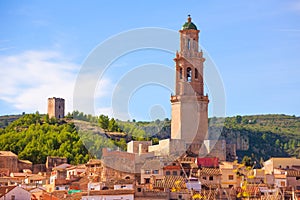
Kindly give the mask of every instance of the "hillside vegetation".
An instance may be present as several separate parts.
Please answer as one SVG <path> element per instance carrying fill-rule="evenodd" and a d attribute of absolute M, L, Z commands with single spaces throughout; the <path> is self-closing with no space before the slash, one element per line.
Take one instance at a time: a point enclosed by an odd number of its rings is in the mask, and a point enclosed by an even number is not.
<path fill-rule="evenodd" d="M 20 159 L 30 160 L 34 163 L 45 163 L 47 156 L 59 156 L 68 158 L 68 161 L 73 164 L 84 163 L 89 159 L 88 153 L 81 140 L 73 123 L 65 123 L 62 121 L 58 121 L 54 119 L 49 119 L 46 114 L 43 117 L 37 113 L 35 114 L 27 114 L 12 122 L 5 128 L 0 128 L 0 150 L 11 151 L 17 154 Z"/>
<path fill-rule="evenodd" d="M 20 159 L 27 159 L 35 163 L 44 163 L 48 155 L 67 157 L 69 162 L 74 164 L 86 162 L 91 157 L 101 158 L 102 153 L 101 148 L 106 147 L 112 149 L 119 149 L 126 150 L 126 143 L 132 140 L 152 140 L 153 144 L 157 144 L 160 139 L 170 138 L 171 126 L 171 121 L 167 119 L 150 122 L 132 121 L 122 121 L 102 115 L 98 117 L 84 114 L 75 110 L 73 113 L 69 113 L 64 120 L 58 121 L 54 119 L 49 119 L 47 115 L 42 116 L 37 113 L 17 116 L 14 120 L 6 121 L 4 126 L 0 130 L 0 150 L 8 150 L 12 151 L 18 155 Z M 209 119 L 209 130 L 212 140 L 219 132 L 221 138 L 226 140 L 230 144 L 236 143 L 238 136 L 243 136 L 249 139 L 249 148 L 237 150 L 237 154 L 240 160 L 246 155 L 257 161 L 265 160 L 271 157 L 282 156 L 300 156 L 300 118 L 295 116 L 281 115 L 253 115 L 251 116 L 242 116 L 228 117 L 224 119 L 214 117 Z M 0 117 L 0 124 L 3 124 L 5 119 L 7 120 L 9 116 Z"/>

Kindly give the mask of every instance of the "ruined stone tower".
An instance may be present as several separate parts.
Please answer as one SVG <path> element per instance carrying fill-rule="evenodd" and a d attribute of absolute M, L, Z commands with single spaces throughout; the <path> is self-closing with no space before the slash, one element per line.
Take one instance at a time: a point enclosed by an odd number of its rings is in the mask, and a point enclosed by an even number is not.
<path fill-rule="evenodd" d="M 58 98 L 54 97 L 52 98 L 48 98 L 48 112 L 49 118 L 50 118 L 54 117 L 58 119 L 63 118 L 64 118 L 65 104 L 65 100 L 62 98 Z"/>
<path fill-rule="evenodd" d="M 179 139 L 185 141 L 187 150 L 195 154 L 199 155 L 199 150 L 205 139 L 208 131 L 208 105 L 209 101 L 207 95 L 204 95 L 203 64 L 205 60 L 202 50 L 199 51 L 199 31 L 189 15 L 187 21 L 182 27 L 180 31 L 180 51 L 176 53 L 176 57 L 174 58 L 176 70 L 175 95 L 171 96 L 172 117 L 171 130 L 171 139 Z"/>

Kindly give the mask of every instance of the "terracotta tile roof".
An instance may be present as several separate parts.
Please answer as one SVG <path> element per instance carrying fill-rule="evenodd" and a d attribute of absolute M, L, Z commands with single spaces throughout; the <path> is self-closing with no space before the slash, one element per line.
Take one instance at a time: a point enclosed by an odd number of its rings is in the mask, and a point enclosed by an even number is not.
<path fill-rule="evenodd" d="M 260 195 L 260 191 L 259 187 L 255 186 L 247 186 L 246 189 L 247 192 L 252 196 L 256 194 L 256 195 Z M 242 192 L 242 190 L 239 186 L 237 189 L 237 192 Z"/>
<path fill-rule="evenodd" d="M 202 168 L 199 170 L 200 176 L 205 175 L 212 176 L 217 175 L 221 175 L 220 169 L 216 168 Z"/>
<path fill-rule="evenodd" d="M 209 188 L 213 189 L 220 188 L 220 184 L 212 183 L 202 183 L 202 185 L 203 189 L 208 188 L 206 189 L 211 189 Z"/>
<path fill-rule="evenodd" d="M 69 167 L 73 166 L 72 165 L 65 163 L 60 165 L 59 165 L 53 168 L 53 170 L 65 170 Z"/>
<path fill-rule="evenodd" d="M 124 189 L 120 190 L 97 190 L 99 191 L 93 190 L 89 191 L 89 193 L 91 196 L 94 195 L 115 195 L 134 194 L 134 190 Z M 82 196 L 83 196 L 87 194 L 82 194 Z"/>
<path fill-rule="evenodd" d="M 68 167 L 67 170 L 76 169 L 85 169 L 86 167 L 86 165 L 84 164 L 79 164 L 81 165 L 72 166 Z"/>
<path fill-rule="evenodd" d="M 0 198 L 4 196 L 6 194 L 12 190 L 16 187 L 18 186 L 1 186 L 0 189 Z"/>
<path fill-rule="evenodd" d="M 102 164 L 100 163 L 102 163 L 101 160 L 97 159 L 90 159 L 87 163 L 86 165 Z"/>
<path fill-rule="evenodd" d="M 33 174 L 32 176 L 28 177 L 29 180 L 38 181 L 46 179 L 47 178 L 38 174 Z"/>
<path fill-rule="evenodd" d="M 153 187 L 154 188 L 169 189 L 178 187 L 182 189 L 186 189 L 186 186 L 184 178 L 180 176 L 163 176 L 163 179 L 159 179 L 154 182 Z"/>

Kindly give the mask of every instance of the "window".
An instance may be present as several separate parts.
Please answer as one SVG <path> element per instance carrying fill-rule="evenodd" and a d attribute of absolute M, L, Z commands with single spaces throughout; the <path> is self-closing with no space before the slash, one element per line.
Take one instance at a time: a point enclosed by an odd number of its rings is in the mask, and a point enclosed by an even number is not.
<path fill-rule="evenodd" d="M 206 176 L 205 177 L 204 175 L 203 180 L 206 180 Z"/>
<path fill-rule="evenodd" d="M 285 182 L 283 181 L 281 181 L 280 184 L 281 187 L 285 187 Z"/>
<path fill-rule="evenodd" d="M 213 180 L 213 176 L 209 176 L 209 180 L 212 181 Z"/>
<path fill-rule="evenodd" d="M 180 79 L 182 79 L 182 68 L 180 68 Z"/>
<path fill-rule="evenodd" d="M 143 190 L 141 188 L 137 188 L 137 191 L 140 192 Z"/>
<path fill-rule="evenodd" d="M 166 175 L 170 175 L 170 171 L 166 171 Z"/>
<path fill-rule="evenodd" d="M 150 183 L 150 178 L 146 178 L 144 179 L 146 184 Z"/>
<path fill-rule="evenodd" d="M 151 173 L 150 170 L 145 170 L 145 174 L 150 174 Z"/>
<path fill-rule="evenodd" d="M 173 171 L 172 174 L 175 176 L 177 176 L 177 171 Z"/>
<path fill-rule="evenodd" d="M 187 48 L 190 49 L 190 44 L 191 46 L 190 42 L 190 39 L 188 39 L 187 44 Z"/>
<path fill-rule="evenodd" d="M 192 71 L 190 67 L 188 67 L 187 70 L 187 81 L 190 82 L 192 81 Z"/>
<path fill-rule="evenodd" d="M 158 174 L 159 172 L 159 170 L 153 170 L 153 174 Z"/>
<path fill-rule="evenodd" d="M 198 71 L 199 70 L 195 69 L 195 79 L 198 79 Z"/>
<path fill-rule="evenodd" d="M 229 180 L 233 180 L 234 178 L 234 176 L 233 175 L 229 175 L 228 178 Z"/>
<path fill-rule="evenodd" d="M 11 200 L 15 200 L 15 195 L 12 195 L 11 198 Z"/>
<path fill-rule="evenodd" d="M 233 188 L 233 185 L 229 185 L 229 188 Z"/>

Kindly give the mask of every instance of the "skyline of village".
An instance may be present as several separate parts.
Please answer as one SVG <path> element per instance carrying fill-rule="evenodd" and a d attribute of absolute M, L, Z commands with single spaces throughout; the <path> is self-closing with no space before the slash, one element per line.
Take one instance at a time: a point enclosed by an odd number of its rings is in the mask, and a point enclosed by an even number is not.
<path fill-rule="evenodd" d="M 171 111 L 171 120 L 165 118 L 166 125 L 162 126 L 155 135 L 149 135 L 150 129 L 139 132 L 131 132 L 141 123 L 127 120 L 127 125 L 132 124 L 134 128 L 125 129 L 121 122 L 104 115 L 97 117 L 89 116 L 76 112 L 82 118 L 76 118 L 75 113 L 66 115 L 66 102 L 64 98 L 58 97 L 48 98 L 47 115 L 24 113 L 16 118 L 4 121 L 0 129 L 0 200 L 43 200 L 47 199 L 100 200 L 104 199 L 123 200 L 146 200 L 150 199 L 169 200 L 231 199 L 235 200 L 250 199 L 270 199 L 274 200 L 287 199 L 295 200 L 300 198 L 300 167 L 299 150 L 300 142 L 295 135 L 287 135 L 281 138 L 277 132 L 260 131 L 237 127 L 238 124 L 249 125 L 253 124 L 268 125 L 268 123 L 259 118 L 253 120 L 237 116 L 229 121 L 215 118 L 209 123 L 208 114 L 210 109 L 208 105 L 223 100 L 221 92 L 222 86 L 216 73 L 207 77 L 204 62 L 211 62 L 209 57 L 198 43 L 201 34 L 193 18 L 189 14 L 179 30 L 179 47 L 174 59 L 175 78 L 173 82 L 175 90 L 170 97 Z M 92 68 L 99 65 L 95 56 L 99 59 L 99 53 L 89 55 L 94 59 L 87 60 L 75 86 L 75 105 L 90 107 L 91 95 L 95 81 L 92 74 L 98 74 Z M 150 33 L 163 35 L 164 29 L 145 29 L 144 32 L 137 31 L 128 36 L 134 36 L 135 45 L 139 45 L 139 35 L 144 36 Z M 209 95 L 205 91 L 204 81 L 210 82 L 213 76 L 219 97 L 215 98 L 213 90 Z M 265 156 L 268 148 L 278 152 L 281 157 Z M 297 120 L 296 116 L 278 115 L 280 119 Z M 126 47 L 125 42 L 116 46 L 110 45 L 117 52 L 117 47 Z M 131 80 L 127 79 L 120 85 L 126 88 Z M 139 75 L 145 74 L 144 79 L 151 74 L 144 69 Z M 160 76 L 162 65 L 156 72 L 156 77 Z M 261 142 L 254 138 L 253 134 L 257 135 Z M 162 137 L 165 130 L 171 131 Z M 148 82 L 137 82 L 137 86 Z M 152 78 L 148 79 L 157 84 L 162 82 L 155 82 Z M 281 132 L 280 126 L 274 130 Z M 154 122 L 160 127 L 159 120 Z M 156 41 L 155 36 L 150 42 Z M 142 47 L 147 48 L 147 42 Z M 127 98 L 121 98 L 125 103 Z M 258 145 L 265 144 L 267 148 Z M 135 80 L 135 76 L 128 76 Z M 275 123 L 274 116 L 271 123 Z M 161 37 L 157 41 L 161 43 Z M 289 150 L 295 151 L 289 154 Z"/>
<path fill-rule="evenodd" d="M 0 37 L 0 76 L 2 80 L 0 91 L 0 200 L 190 200 L 300 200 L 300 108 L 299 78 L 300 4 L 297 0 L 275 1 L 227 2 L 212 3 L 193 0 L 188 2 L 166 1 L 137 2 L 132 5 L 125 2 L 84 2 L 72 3 L 68 1 L 39 2 L 33 0 L 28 3 L 0 2 L 0 18 L 9 20 L 2 20 L 3 33 Z"/>

